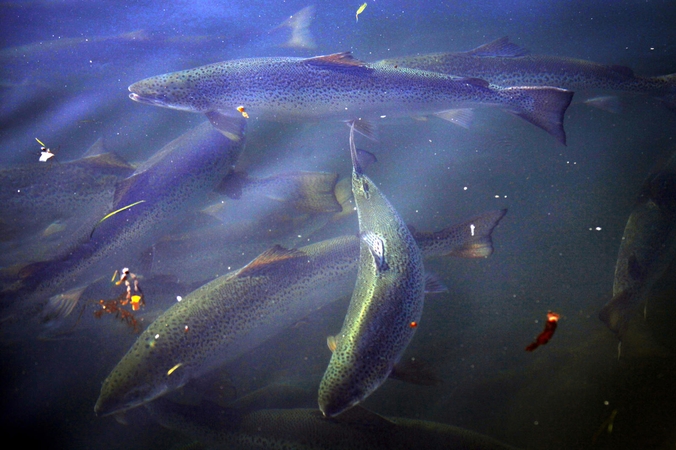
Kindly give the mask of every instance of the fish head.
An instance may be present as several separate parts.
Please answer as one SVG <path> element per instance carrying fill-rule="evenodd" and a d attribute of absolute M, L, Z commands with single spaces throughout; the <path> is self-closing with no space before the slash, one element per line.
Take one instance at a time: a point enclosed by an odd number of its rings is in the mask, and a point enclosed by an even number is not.
<path fill-rule="evenodd" d="M 330 418 L 334 417 L 351 408 L 356 405 L 368 395 L 362 392 L 352 392 L 348 393 L 342 390 L 329 392 L 320 392 L 319 405 L 320 410 L 325 417 Z"/>
<path fill-rule="evenodd" d="M 185 72 L 174 72 L 144 79 L 133 84 L 128 87 L 130 99 L 140 103 L 172 109 L 193 112 L 198 112 L 202 113 L 210 110 L 209 102 L 203 94 L 200 88 L 198 79 Z"/>
<path fill-rule="evenodd" d="M 103 383 L 100 394 L 94 409 L 96 414 L 105 416 L 137 407 L 153 400 L 186 384 L 190 378 L 188 368 L 182 364 L 173 362 L 172 357 L 167 358 L 167 352 L 157 346 L 153 349 L 153 341 L 146 346 L 147 341 L 141 337 L 111 372 Z M 152 350 L 160 350 L 156 353 Z"/>

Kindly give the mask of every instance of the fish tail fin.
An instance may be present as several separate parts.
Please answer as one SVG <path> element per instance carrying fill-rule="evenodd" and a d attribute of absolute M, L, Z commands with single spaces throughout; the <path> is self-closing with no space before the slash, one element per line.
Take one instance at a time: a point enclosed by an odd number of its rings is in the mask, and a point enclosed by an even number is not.
<path fill-rule="evenodd" d="M 341 211 L 332 216 L 331 221 L 338 221 L 353 214 L 355 210 L 353 203 L 353 198 L 350 178 L 343 178 L 337 182 L 333 192 L 336 199 L 341 206 Z"/>
<path fill-rule="evenodd" d="M 342 207 L 336 197 L 334 192 L 339 176 L 337 173 L 322 172 L 294 172 L 285 176 L 292 179 L 297 188 L 291 198 L 287 198 L 283 196 L 276 199 L 286 202 L 299 211 L 312 214 L 332 212 L 334 213 L 342 211 Z M 269 197 L 275 199 L 274 194 Z"/>
<path fill-rule="evenodd" d="M 566 137 L 563 125 L 564 116 L 567 109 L 571 102 L 573 95 L 572 91 L 551 87 L 537 87 L 528 86 L 524 87 L 516 87 L 506 88 L 503 90 L 512 93 L 518 93 L 517 97 L 521 98 L 518 109 L 509 111 L 514 114 L 544 130 L 554 137 L 563 144 L 566 145 Z"/>
<path fill-rule="evenodd" d="M 58 321 L 70 315 L 70 314 L 78 303 L 84 291 L 87 289 L 88 285 L 77 287 L 66 292 L 52 296 L 47 303 L 41 313 L 40 320 L 44 323 L 50 323 Z"/>
<path fill-rule="evenodd" d="M 492 232 L 507 212 L 506 208 L 501 210 L 490 211 L 474 217 L 460 224 L 435 232 L 421 232 L 411 229 L 412 234 L 419 245 L 424 255 L 429 256 L 439 255 L 469 258 L 477 258 L 490 256 L 493 252 Z"/>
<path fill-rule="evenodd" d="M 278 46 L 282 47 L 300 49 L 315 49 L 317 46 L 310 30 L 310 26 L 315 16 L 315 10 L 314 6 L 308 6 L 298 11 L 272 30 L 269 32 L 273 32 L 285 28 L 290 30 L 290 36 L 287 41 Z"/>

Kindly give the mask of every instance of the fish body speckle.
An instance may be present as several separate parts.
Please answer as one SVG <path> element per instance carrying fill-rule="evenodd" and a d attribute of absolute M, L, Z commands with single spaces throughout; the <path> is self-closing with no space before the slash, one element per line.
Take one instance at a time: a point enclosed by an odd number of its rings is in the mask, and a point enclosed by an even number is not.
<path fill-rule="evenodd" d="M 313 58 L 297 58 L 285 57 L 255 58 L 227 61 L 148 78 L 133 84 L 129 87 L 131 99 L 143 103 L 180 110 L 205 113 L 212 111 L 233 115 L 240 114 L 237 109 L 243 106 L 250 117 L 283 122 L 327 120 L 376 119 L 385 115 L 389 117 L 434 114 L 452 109 L 482 106 L 496 106 L 517 115 L 549 132 L 563 142 L 564 136 L 562 125 L 563 113 L 570 102 L 573 93 L 554 88 L 496 88 L 479 79 L 460 79 L 447 75 L 432 72 L 387 66 L 369 65 L 353 59 L 348 52 Z"/>
<path fill-rule="evenodd" d="M 243 268 L 218 278 L 194 291 L 170 308 L 150 325 L 106 378 L 95 408 L 98 414 L 108 414 L 138 406 L 177 388 L 217 366 L 232 360 L 298 322 L 310 312 L 353 292 L 360 256 L 360 240 L 355 236 L 343 236 L 292 250 L 275 247 L 265 252 Z M 450 253 L 465 256 L 475 248 L 483 249 L 477 256 L 487 256 L 492 250 L 490 233 L 506 212 L 494 210 L 470 220 L 478 226 L 475 236 L 471 236 L 465 223 L 433 233 L 423 232 L 415 233 L 421 249 L 426 256 L 436 256 Z M 179 364 L 173 372 L 168 372 Z"/>
<path fill-rule="evenodd" d="M 336 346 L 319 388 L 319 407 L 328 418 L 337 415 L 360 402 L 377 389 L 388 377 L 412 338 L 415 330 L 411 323 L 418 323 L 422 314 L 425 284 L 422 254 L 414 238 L 400 216 L 374 183 L 355 164 L 352 177 L 352 188 L 358 212 L 360 233 L 360 255 L 357 279 L 346 317 L 341 330 L 335 337 Z M 353 165 L 356 159 L 353 143 L 351 142 Z"/>
<path fill-rule="evenodd" d="M 626 224 L 616 263 L 613 287 L 613 297 L 600 311 L 600 319 L 623 340 L 632 320 L 645 314 L 644 304 L 653 286 L 664 274 L 676 255 L 676 154 L 674 154 L 666 166 L 650 175 L 645 181 Z M 645 322 L 644 317 L 640 317 L 640 322 Z"/>
<path fill-rule="evenodd" d="M 501 38 L 466 52 L 450 52 L 391 58 L 379 61 L 375 65 L 396 66 L 466 77 L 478 77 L 498 86 L 553 86 L 576 91 L 607 90 L 641 93 L 662 97 L 669 102 L 673 103 L 676 93 L 676 75 L 650 77 L 636 76 L 630 68 L 616 65 L 606 65 L 578 59 L 545 55 L 531 55 L 525 50 L 512 43 L 506 38 Z"/>
<path fill-rule="evenodd" d="M 138 406 L 182 385 L 218 365 L 223 364 L 252 349 L 295 322 L 326 302 L 326 298 L 334 299 L 335 292 L 349 291 L 356 270 L 357 240 L 351 237 L 342 237 L 294 250 L 290 250 L 277 246 L 265 252 L 243 268 L 218 278 L 189 294 L 154 321 L 143 333 L 106 379 L 95 409 L 98 413 L 105 414 Z M 180 367 L 170 374 L 166 372 L 180 363 Z"/>
<path fill-rule="evenodd" d="M 33 317 L 40 312 L 50 296 L 63 292 L 78 284 L 87 283 L 103 274 L 107 275 L 122 266 L 131 266 L 142 250 L 152 245 L 171 229 L 181 215 L 192 208 L 199 209 L 205 198 L 232 169 L 242 150 L 244 142 L 243 127 L 241 140 L 233 141 L 214 129 L 210 123 L 206 122 L 168 144 L 146 162 L 137 168 L 134 174 L 118 183 L 112 210 L 116 210 L 140 201 L 140 203 L 111 216 L 100 223 L 86 239 L 53 260 L 40 264 L 30 276 L 19 281 L 17 289 L 1 306 L 21 308 L 25 317 Z"/>

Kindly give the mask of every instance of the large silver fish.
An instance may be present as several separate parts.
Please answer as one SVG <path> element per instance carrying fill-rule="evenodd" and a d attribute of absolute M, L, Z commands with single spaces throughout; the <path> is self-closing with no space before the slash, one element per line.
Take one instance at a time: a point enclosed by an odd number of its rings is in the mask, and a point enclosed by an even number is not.
<path fill-rule="evenodd" d="M 180 405 L 165 399 L 159 399 L 146 405 L 152 417 L 164 427 L 183 433 L 197 440 L 202 444 L 230 449 L 271 449 L 340 450 L 407 450 L 419 448 L 430 449 L 516 450 L 515 448 L 483 434 L 453 426 L 435 422 L 395 417 L 384 417 L 358 406 L 334 419 L 325 419 L 317 409 L 263 409 L 242 413 L 235 409 L 222 409 L 211 403 L 205 402 L 198 406 Z"/>
<path fill-rule="evenodd" d="M 371 65 L 355 60 L 348 52 L 310 58 L 275 57 L 232 60 L 148 78 L 129 86 L 130 98 L 141 103 L 186 111 L 206 113 L 212 111 L 232 115 L 244 112 L 253 117 L 282 122 L 330 119 L 349 121 L 358 119 L 377 120 L 383 116 L 394 117 L 416 116 L 441 113 L 458 108 L 468 108 L 480 106 L 494 106 L 516 115 L 542 128 L 564 144 L 563 115 L 572 98 L 572 92 L 550 87 L 520 87 L 502 88 L 489 86 L 488 82 L 475 78 L 458 79 L 447 75 L 386 65 Z"/>
<path fill-rule="evenodd" d="M 217 131 L 207 121 L 168 144 L 146 162 L 137 168 L 134 174 L 121 182 L 116 189 L 113 211 L 135 204 L 136 205 L 104 219 L 86 240 L 53 260 L 35 264 L 26 270 L 26 276 L 2 293 L 2 309 L 12 306 L 19 308 L 23 316 L 31 317 L 45 306 L 42 319 L 46 321 L 69 309 L 63 309 L 61 294 L 69 289 L 110 273 L 124 266 L 133 266 L 143 251 L 172 229 L 180 216 L 203 206 L 207 196 L 232 169 L 243 148 L 245 123 L 241 117 L 237 122 L 240 128 L 239 134 Z"/>
<path fill-rule="evenodd" d="M 635 332 L 634 336 L 642 336 L 644 345 L 653 343 L 651 337 L 643 325 L 645 312 L 649 310 L 646 304 L 648 296 L 655 282 L 659 280 L 676 256 L 676 154 L 674 154 L 664 168 L 651 174 L 644 183 L 625 227 L 617 258 L 613 287 L 613 298 L 600 310 L 600 319 L 623 341 L 630 328 Z"/>
<path fill-rule="evenodd" d="M 377 389 L 390 375 L 412 338 L 422 313 L 425 290 L 425 277 L 421 252 L 409 229 L 394 208 L 369 177 L 364 174 L 358 161 L 353 140 L 354 131 L 351 127 L 350 134 L 350 146 L 353 166 L 352 189 L 359 219 L 360 253 L 357 279 L 346 317 L 341 330 L 335 338 L 335 348 L 319 388 L 319 406 L 324 415 L 332 417 L 357 404 Z"/>
<path fill-rule="evenodd" d="M 544 55 L 529 55 L 528 51 L 510 42 L 506 36 L 466 52 L 437 53 L 387 59 L 379 61 L 377 65 L 406 67 L 465 77 L 478 77 L 498 86 L 554 86 L 575 91 L 607 90 L 612 91 L 622 91 L 646 94 L 660 98 L 671 108 L 676 108 L 676 74 L 652 77 L 636 76 L 630 68 L 622 66 L 600 64 L 589 61 L 570 58 Z"/>
<path fill-rule="evenodd" d="M 291 250 L 277 246 L 263 253 L 243 268 L 218 278 L 194 291 L 166 311 L 146 329 L 105 380 L 94 410 L 99 414 L 108 414 L 136 407 L 182 386 L 219 365 L 232 360 L 296 323 L 311 312 L 353 291 L 359 258 L 359 239 L 355 236 L 343 236 Z M 484 257 L 492 254 L 491 232 L 507 211 L 503 210 L 483 214 L 461 224 L 436 233 L 421 233 L 420 248 L 426 256 L 449 254 L 470 257 Z"/>

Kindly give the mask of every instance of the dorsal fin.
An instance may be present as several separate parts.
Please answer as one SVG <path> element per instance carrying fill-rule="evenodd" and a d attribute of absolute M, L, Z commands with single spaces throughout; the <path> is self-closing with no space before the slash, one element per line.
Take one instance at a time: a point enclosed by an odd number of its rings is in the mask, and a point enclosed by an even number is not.
<path fill-rule="evenodd" d="M 94 144 L 93 143 L 81 158 L 86 158 L 103 154 L 108 152 L 106 146 L 102 137 L 101 137 L 96 140 Z"/>
<path fill-rule="evenodd" d="M 302 61 L 305 63 L 319 65 L 357 67 L 366 67 L 366 63 L 353 57 L 351 52 L 347 51 L 348 52 L 343 52 L 307 58 Z"/>
<path fill-rule="evenodd" d="M 351 74 L 358 75 L 364 75 L 373 71 L 373 68 L 369 67 L 366 63 L 357 59 L 352 56 L 351 52 L 343 52 L 333 54 L 314 57 L 302 60 L 301 63 L 315 66 L 319 68 L 330 70 L 345 71 Z"/>
<path fill-rule="evenodd" d="M 134 167 L 116 153 L 114 152 L 108 152 L 95 155 L 88 156 L 76 161 L 78 165 L 87 167 L 96 168 L 100 170 L 110 169 L 122 171 L 129 171 L 126 173 L 130 173 L 134 171 Z"/>
<path fill-rule="evenodd" d="M 529 52 L 528 50 L 510 42 L 508 37 L 506 36 L 480 46 L 464 53 L 470 56 L 481 57 L 519 57 L 527 55 Z"/>
<path fill-rule="evenodd" d="M 246 277 L 263 275 L 274 267 L 279 263 L 284 263 L 291 260 L 299 258 L 304 258 L 308 255 L 301 251 L 296 249 L 287 249 L 279 245 L 276 245 L 261 254 L 244 267 L 237 272 L 237 277 Z"/>
<path fill-rule="evenodd" d="M 137 174 L 132 176 L 118 182 L 116 186 L 113 201 L 113 207 L 114 207 L 120 204 L 121 200 L 133 186 L 137 183 L 139 179 L 141 174 Z"/>

